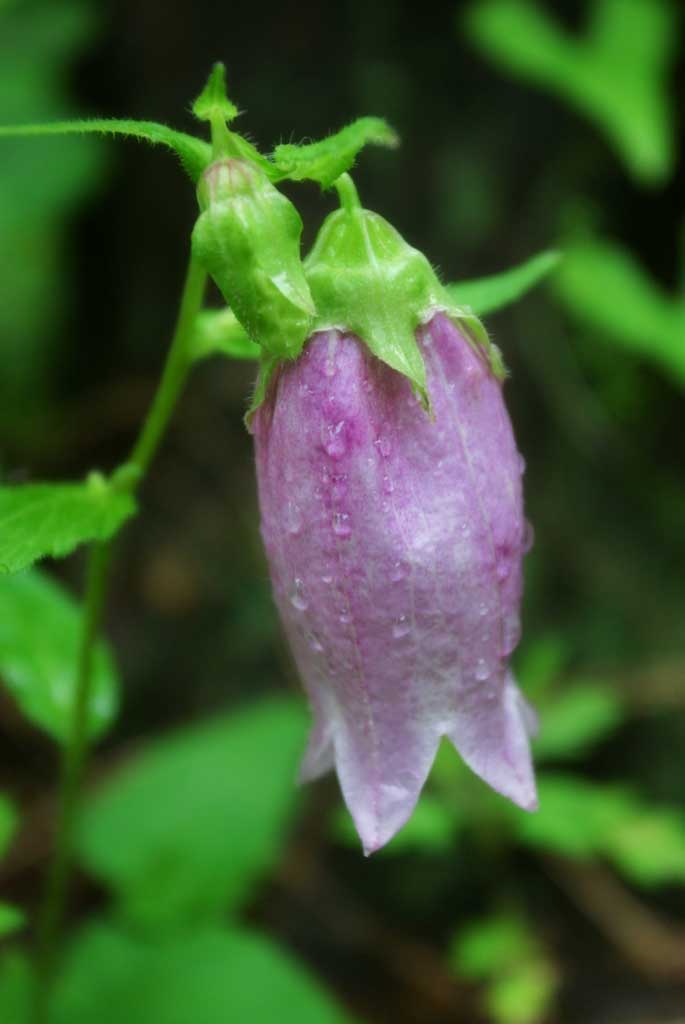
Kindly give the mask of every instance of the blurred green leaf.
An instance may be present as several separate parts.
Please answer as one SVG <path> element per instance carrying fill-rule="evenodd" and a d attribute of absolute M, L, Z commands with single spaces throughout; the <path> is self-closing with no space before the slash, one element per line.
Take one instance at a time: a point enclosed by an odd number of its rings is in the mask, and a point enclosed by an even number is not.
<path fill-rule="evenodd" d="M 541 700 L 554 685 L 562 671 L 569 655 L 569 647 L 566 638 L 561 634 L 551 632 L 541 634 L 526 642 L 516 656 L 516 676 L 522 688 L 531 700 Z"/>
<path fill-rule="evenodd" d="M 539 706 L 540 730 L 534 741 L 535 758 L 571 758 L 583 755 L 595 743 L 607 736 L 621 724 L 624 718 L 622 703 L 617 693 L 600 684 L 586 683 L 578 683 L 559 688 L 548 702 Z"/>
<path fill-rule="evenodd" d="M 685 883 L 685 823 L 682 809 L 663 807 L 653 808 L 637 805 L 634 816 L 617 825 L 607 837 L 605 845 L 607 854 L 622 873 L 639 885 L 648 886 L 677 882 Z"/>
<path fill-rule="evenodd" d="M 516 816 L 516 831 L 520 840 L 527 844 L 573 857 L 591 857 L 602 853 L 605 848 L 606 839 L 610 832 L 632 818 L 634 811 L 634 798 L 628 790 L 619 786 L 601 786 L 578 777 L 543 772 L 538 778 L 539 810 L 533 814 Z"/>
<path fill-rule="evenodd" d="M 319 141 L 307 144 L 280 144 L 274 151 L 273 160 L 281 176 L 295 181 L 314 180 L 327 189 L 345 172 L 351 169 L 359 152 L 365 145 L 372 144 L 394 147 L 398 145 L 398 136 L 382 118 L 368 116 L 359 118 L 339 131 Z"/>
<path fill-rule="evenodd" d="M 14 806 L 7 796 L 0 792 L 0 857 L 5 853 L 16 830 L 17 824 L 17 814 Z"/>
<path fill-rule="evenodd" d="M 528 0 L 479 0 L 468 7 L 464 26 L 472 42 L 499 66 L 554 93 L 591 119 L 605 134 L 633 176 L 649 184 L 665 181 L 672 171 L 675 155 L 673 117 L 670 107 L 668 73 L 678 37 L 674 7 L 666 0 L 592 0 L 588 29 L 581 39 L 568 34 L 547 12 Z"/>
<path fill-rule="evenodd" d="M 34 412 L 50 397 L 51 371 L 59 362 L 59 333 L 56 327 L 68 298 L 67 275 L 70 262 L 65 252 L 67 220 L 77 203 L 90 190 L 104 167 L 104 150 L 87 138 L 64 140 L 36 140 L 27 145 L 23 140 L 7 139 L 0 140 L 0 266 L 0 336 L 2 340 L 3 372 L 0 381 L 0 414 L 5 432 L 9 427 L 31 430 Z M 34 0 L 0 7 L 0 123 L 63 118 L 73 113 L 67 91 L 71 76 L 68 68 L 95 32 L 98 18 L 95 4 L 76 0 Z"/>
<path fill-rule="evenodd" d="M 19 908 L 1 901 L 0 902 L 0 939 L 22 928 L 25 922 L 25 915 Z"/>
<path fill-rule="evenodd" d="M 0 488 L 0 574 L 16 572 L 47 556 L 62 557 L 70 553 L 82 543 L 95 540 L 104 541 L 113 536 L 124 522 L 136 512 L 136 502 L 130 494 L 117 490 L 100 473 L 91 473 L 85 482 L 73 484 L 32 484 Z"/>
<path fill-rule="evenodd" d="M 533 288 L 557 266 L 561 259 L 561 254 L 550 250 L 537 255 L 519 266 L 498 274 L 484 278 L 452 283 L 446 286 L 447 290 L 457 304 L 470 307 L 478 317 L 493 312 L 515 302 Z"/>
<path fill-rule="evenodd" d="M 84 810 L 77 846 L 82 864 L 116 891 L 129 916 L 152 926 L 187 919 L 193 921 L 238 909 L 250 897 L 254 886 L 278 857 L 288 820 L 296 804 L 295 770 L 304 741 L 305 717 L 299 703 L 271 698 L 243 711 L 193 726 L 169 738 L 155 741 L 104 787 Z"/>
<path fill-rule="evenodd" d="M 0 577 L 0 677 L 27 718 L 59 741 L 64 741 L 69 734 L 82 626 L 80 608 L 57 583 L 35 569 L 15 576 Z M 118 707 L 118 682 L 113 660 L 105 643 L 101 641 L 95 649 L 91 697 L 89 708 L 89 731 L 92 736 L 100 735 L 114 720 Z"/>
<path fill-rule="evenodd" d="M 456 973 L 486 983 L 486 1004 L 491 1020 L 497 1024 L 535 1024 L 545 1019 L 553 1001 L 558 985 L 557 972 L 547 959 L 530 925 L 522 916 L 512 913 L 503 913 L 476 921 L 460 932 L 453 945 L 450 955 L 450 961 Z"/>
<path fill-rule="evenodd" d="M 444 802 L 424 791 L 410 818 L 397 835 L 374 856 L 381 858 L 416 851 L 427 853 L 444 853 L 452 848 L 461 824 L 456 815 L 450 812 Z M 334 834 L 336 839 L 348 846 L 359 849 L 360 841 L 349 813 L 341 807 L 334 821 Z"/>
<path fill-rule="evenodd" d="M 30 962 L 26 956 L 13 950 L 7 952 L 0 960 L 0 1018 L 4 1024 L 27 1024 L 31 1018 L 31 1011 L 33 980 Z"/>
<path fill-rule="evenodd" d="M 652 361 L 682 387 L 685 383 L 685 299 L 670 296 L 650 280 L 628 251 L 615 244 L 596 240 L 570 246 L 555 282 L 556 291 L 567 307 L 587 325 L 602 333 L 615 344 Z"/>
<path fill-rule="evenodd" d="M 681 812 L 667 806 L 654 805 L 627 786 L 592 783 L 577 777 L 544 773 L 538 779 L 540 809 L 536 814 L 516 817 L 516 831 L 520 839 L 527 844 L 573 857 L 607 857 L 625 875 L 637 884 L 654 885 L 685 881 L 685 821 Z"/>
<path fill-rule="evenodd" d="M 213 355 L 221 355 L 234 359 L 247 359 L 258 360 L 262 351 L 260 346 L 251 341 L 244 329 L 230 308 L 219 310 L 204 310 L 196 318 L 194 331 L 190 345 L 190 356 L 193 361 L 198 361 Z"/>
<path fill-rule="evenodd" d="M 267 939 L 247 931 L 200 927 L 156 942 L 143 941 L 105 922 L 86 926 L 69 950 L 62 975 L 56 985 L 51 1024 L 157 1024 L 249 1024 L 342 1024 L 349 1019 L 299 964 Z"/>

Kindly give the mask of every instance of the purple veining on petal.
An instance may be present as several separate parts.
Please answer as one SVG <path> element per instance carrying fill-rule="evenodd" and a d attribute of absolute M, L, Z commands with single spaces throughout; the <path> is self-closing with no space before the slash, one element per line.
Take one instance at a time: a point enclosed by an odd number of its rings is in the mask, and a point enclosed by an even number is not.
<path fill-rule="evenodd" d="M 277 605 L 314 712 L 315 724 L 300 774 L 309 779 L 335 765 L 346 801 L 367 853 L 380 847 L 408 820 L 429 771 L 441 736 L 448 735 L 470 767 L 497 790 L 528 810 L 535 807 L 535 787 L 527 736 L 530 719 L 508 668 L 508 658 L 518 643 L 523 554 L 527 533 L 522 507 L 521 464 L 500 389 L 487 364 L 445 315 L 439 314 L 417 334 L 425 360 L 434 418 L 426 416 L 405 378 L 374 358 L 357 338 L 333 330 L 313 335 L 296 363 L 284 365 L 253 421 L 263 534 Z"/>

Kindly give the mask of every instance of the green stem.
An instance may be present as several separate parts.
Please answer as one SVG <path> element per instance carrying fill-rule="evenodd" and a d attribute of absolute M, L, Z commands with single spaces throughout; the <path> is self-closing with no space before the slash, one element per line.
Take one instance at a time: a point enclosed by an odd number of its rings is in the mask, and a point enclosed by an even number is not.
<path fill-rule="evenodd" d="M 63 749 L 54 853 L 47 875 L 45 895 L 38 926 L 38 975 L 34 1019 L 39 1024 L 47 1020 L 48 1002 L 69 890 L 69 879 L 73 857 L 74 827 L 80 804 L 81 786 L 88 755 L 88 714 L 91 693 L 93 657 L 105 606 L 114 541 L 91 544 L 88 554 L 86 587 L 74 702 L 68 739 Z M 132 490 L 139 485 L 161 441 L 192 363 L 189 347 L 197 314 L 201 308 L 207 275 L 191 257 L 184 286 L 177 322 L 160 381 L 151 406 L 129 460 L 115 475 L 122 485 Z"/>
<path fill-rule="evenodd" d="M 351 214 L 361 209 L 361 202 L 355 185 L 353 180 L 349 174 L 345 172 L 333 183 L 338 195 L 340 203 L 342 209 Z"/>

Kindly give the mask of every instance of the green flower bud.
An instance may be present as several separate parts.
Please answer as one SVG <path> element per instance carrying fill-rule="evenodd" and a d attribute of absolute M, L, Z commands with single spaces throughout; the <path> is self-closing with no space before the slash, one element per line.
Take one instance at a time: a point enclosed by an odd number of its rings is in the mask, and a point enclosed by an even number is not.
<path fill-rule="evenodd" d="M 228 157 L 217 160 L 206 169 L 198 187 L 198 199 L 202 212 L 194 228 L 192 240 L 194 255 L 205 267 L 250 338 L 262 347 L 265 357 L 296 358 L 311 330 L 315 309 L 300 257 L 301 220 L 293 204 L 273 186 L 261 169 L 247 160 Z"/>

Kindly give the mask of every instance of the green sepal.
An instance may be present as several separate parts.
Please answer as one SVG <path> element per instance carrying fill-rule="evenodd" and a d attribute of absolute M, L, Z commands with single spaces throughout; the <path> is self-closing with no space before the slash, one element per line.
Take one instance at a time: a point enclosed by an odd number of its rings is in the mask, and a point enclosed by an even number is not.
<path fill-rule="evenodd" d="M 237 107 L 228 98 L 226 92 L 226 85 L 225 66 L 220 62 L 216 62 L 213 67 L 205 87 L 192 105 L 192 111 L 196 118 L 202 121 L 211 121 L 215 118 L 221 118 L 225 123 L 229 123 L 237 117 L 239 112 Z"/>
<path fill-rule="evenodd" d="M 358 335 L 375 356 L 408 378 L 426 409 L 430 406 L 424 361 L 416 338 L 416 329 L 438 311 L 444 312 L 463 330 L 474 347 L 485 349 L 494 373 L 502 377 L 503 369 L 499 353 L 490 343 L 484 327 L 475 315 L 455 304 L 424 255 L 409 245 L 383 217 L 360 207 L 351 180 L 338 182 L 344 207 L 328 216 L 322 227 L 312 250 L 305 262 L 305 272 L 318 310 L 314 330 L 338 328 Z"/>
<path fill-rule="evenodd" d="M 50 123 L 0 126 L 0 137 L 38 136 L 68 134 L 93 134 L 119 136 L 143 140 L 155 145 L 163 145 L 175 152 L 185 170 L 193 181 L 197 181 L 212 159 L 212 152 L 209 144 L 200 139 L 155 122 L 129 119 L 89 119 L 85 120 L 59 121 Z"/>
<path fill-rule="evenodd" d="M 262 405 L 267 395 L 273 376 L 282 360 L 271 357 L 264 357 L 260 362 L 258 375 L 250 405 L 244 419 L 247 429 L 251 431 L 251 426 L 253 417 L 258 408 Z"/>
<path fill-rule="evenodd" d="M 268 355 L 281 358 L 296 358 L 310 332 L 315 310 L 300 256 L 301 219 L 293 204 L 274 187 L 264 173 L 252 163 L 242 159 L 228 158 L 215 161 L 205 173 L 198 189 L 198 196 L 202 212 L 194 228 L 192 242 L 194 255 L 212 277 L 250 339 Z"/>
<path fill-rule="evenodd" d="M 393 129 L 382 118 L 366 116 L 356 120 L 339 131 L 319 141 L 308 144 L 282 144 L 276 147 L 273 156 L 273 162 L 281 177 L 296 181 L 311 180 L 318 182 L 323 189 L 331 187 L 338 178 L 352 167 L 359 151 L 368 143 L 395 148 L 399 143 L 399 138 Z"/>

